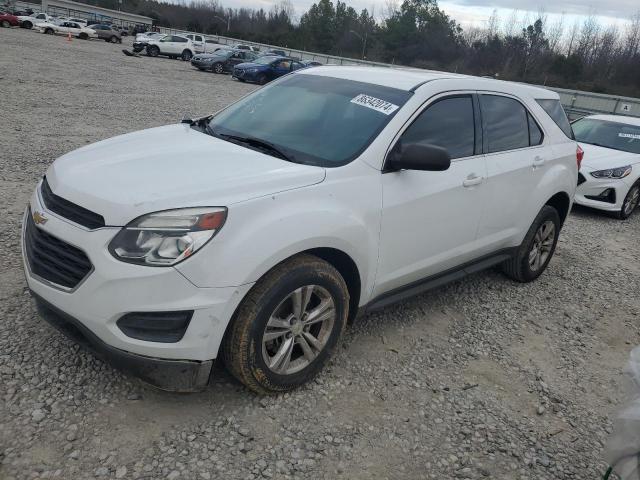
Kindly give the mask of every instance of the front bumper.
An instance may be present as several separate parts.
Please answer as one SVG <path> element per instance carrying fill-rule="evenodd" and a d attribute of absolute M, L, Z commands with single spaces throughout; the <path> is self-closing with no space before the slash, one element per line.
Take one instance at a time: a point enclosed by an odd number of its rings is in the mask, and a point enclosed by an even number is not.
<path fill-rule="evenodd" d="M 93 267 L 90 273 L 73 289 L 64 289 L 33 274 L 25 257 L 23 228 L 23 263 L 29 288 L 41 301 L 63 313 L 65 318 L 71 318 L 101 344 L 117 352 L 154 359 L 158 362 L 212 362 L 216 357 L 227 326 L 235 310 L 250 288 L 251 284 L 234 287 L 212 288 L 198 288 L 174 267 L 145 267 L 121 262 L 112 257 L 107 248 L 110 241 L 120 229 L 109 227 L 87 230 L 47 210 L 41 200 L 38 186 L 30 202 L 31 212 L 41 212 L 48 220 L 37 227 L 50 235 L 82 250 L 89 259 Z M 132 338 L 124 333 L 117 324 L 118 320 L 126 314 L 134 312 L 172 312 L 193 309 L 193 314 L 183 337 L 177 342 L 163 343 Z M 166 383 L 161 383 L 161 388 L 168 389 Z M 195 256 L 187 261 L 198 261 Z"/>
<path fill-rule="evenodd" d="M 208 383 L 214 360 L 202 361 L 172 360 L 162 359 L 139 355 L 112 347 L 104 342 L 78 320 L 67 314 L 31 291 L 35 301 L 40 316 L 57 329 L 84 348 L 116 368 L 135 375 L 144 381 L 162 390 L 181 392 L 195 392 L 204 389 Z"/>
<path fill-rule="evenodd" d="M 625 198 L 631 186 L 628 180 L 628 177 L 620 179 L 609 178 L 603 179 L 594 178 L 591 174 L 592 169 L 588 167 L 583 166 L 580 172 L 584 181 L 577 186 L 574 200 L 576 204 L 605 211 L 616 212 L 621 210 Z"/>

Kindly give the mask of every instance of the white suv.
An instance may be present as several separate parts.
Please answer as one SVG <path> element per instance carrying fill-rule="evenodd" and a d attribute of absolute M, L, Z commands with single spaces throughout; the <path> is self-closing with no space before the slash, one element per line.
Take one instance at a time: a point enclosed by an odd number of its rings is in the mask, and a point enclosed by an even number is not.
<path fill-rule="evenodd" d="M 146 54 L 153 57 L 160 55 L 167 56 L 171 58 L 180 58 L 185 61 L 190 61 L 196 51 L 190 39 L 179 35 L 167 35 L 159 39 L 149 39 L 146 46 Z"/>
<path fill-rule="evenodd" d="M 514 83 L 449 74 L 360 67 L 320 67 L 289 74 L 209 117 L 123 135 L 81 148 L 56 159 L 36 188 L 24 218 L 23 251 L 28 284 L 45 317 L 78 340 L 160 388 L 188 391 L 206 386 L 214 359 L 221 358 L 237 378 L 257 392 L 285 391 L 307 382 L 324 367 L 350 318 L 499 263 L 508 276 L 523 283 L 536 279 L 547 267 L 573 199 L 581 156 L 575 144 L 538 103 L 559 104 L 557 93 Z M 557 119 L 563 127 L 569 125 L 565 116 Z"/>

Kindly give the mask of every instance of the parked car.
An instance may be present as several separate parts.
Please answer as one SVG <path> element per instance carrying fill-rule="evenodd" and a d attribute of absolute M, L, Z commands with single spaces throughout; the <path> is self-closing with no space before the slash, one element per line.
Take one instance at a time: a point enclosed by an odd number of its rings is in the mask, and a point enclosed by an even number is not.
<path fill-rule="evenodd" d="M 137 34 L 133 43 L 133 52 L 139 52 L 143 51 L 151 40 L 159 40 L 165 37 L 167 35 L 162 33 L 154 32 L 149 32 L 145 33 L 141 33 Z"/>
<path fill-rule="evenodd" d="M 302 63 L 307 67 L 323 66 L 324 64 L 320 62 L 312 60 L 302 60 L 301 63 Z"/>
<path fill-rule="evenodd" d="M 41 33 L 48 34 L 66 35 L 70 34 L 74 37 L 85 40 L 93 39 L 98 37 L 95 29 L 84 27 L 77 23 L 73 22 L 63 22 L 59 24 L 50 23 L 37 23 L 33 29 Z"/>
<path fill-rule="evenodd" d="M 179 35 L 166 35 L 158 40 L 150 39 L 146 46 L 146 52 L 148 56 L 155 57 L 160 55 L 169 57 L 170 58 L 180 58 L 185 61 L 190 61 L 194 54 L 194 48 L 191 41 L 187 38 Z"/>
<path fill-rule="evenodd" d="M 56 23 L 60 23 L 68 21 L 74 22 L 80 24 L 80 25 L 85 27 L 89 26 L 87 21 L 88 20 L 74 17 L 57 17 L 56 19 Z"/>
<path fill-rule="evenodd" d="M 275 49 L 270 49 L 260 53 L 262 54 L 260 55 L 267 56 L 276 56 L 287 57 L 287 55 L 283 50 Z"/>
<path fill-rule="evenodd" d="M 7 12 L 0 12 L 0 26 L 5 27 L 3 28 L 8 28 L 12 26 L 19 26 L 19 22 L 18 17 Z"/>
<path fill-rule="evenodd" d="M 560 103 L 557 93 L 526 85 L 444 73 L 356 67 L 302 69 L 248 95 L 214 115 L 115 137 L 69 152 L 52 163 L 30 199 L 23 222 L 22 245 L 27 283 L 44 317 L 70 336 L 160 388 L 187 391 L 205 388 L 215 359 L 221 359 L 235 377 L 257 392 L 283 392 L 304 384 L 318 374 L 336 349 L 349 319 L 494 265 L 500 265 L 507 276 L 521 283 L 536 280 L 551 261 L 563 223 L 572 205 L 581 155 L 576 142 L 565 134 L 566 117 L 551 118 L 539 102 Z"/>
<path fill-rule="evenodd" d="M 95 30 L 97 35 L 99 39 L 102 39 L 108 42 L 115 43 L 122 43 L 121 34 L 110 25 L 106 24 L 95 24 L 90 27 Z"/>
<path fill-rule="evenodd" d="M 238 64 L 233 70 L 232 77 L 241 81 L 247 81 L 256 83 L 263 85 L 273 80 L 289 73 L 306 67 L 300 62 L 284 57 L 262 56 L 250 62 Z"/>
<path fill-rule="evenodd" d="M 243 44 L 236 44 L 231 46 L 232 49 L 237 50 L 245 50 L 254 52 L 258 52 L 260 51 L 259 47 Z"/>
<path fill-rule="evenodd" d="M 584 150 L 585 158 L 580 172 L 575 200 L 577 204 L 614 213 L 620 219 L 627 219 L 640 204 L 640 118 L 617 115 L 592 115 L 580 119 L 572 124 L 576 139 Z"/>
<path fill-rule="evenodd" d="M 37 23 L 55 23 L 55 18 L 45 13 L 37 12 L 27 16 L 19 16 L 17 17 L 21 27 L 23 28 L 30 29 Z"/>
<path fill-rule="evenodd" d="M 201 70 L 208 70 L 220 74 L 227 72 L 231 72 L 236 65 L 247 61 L 251 61 L 257 58 L 257 54 L 253 52 L 244 50 L 231 50 L 221 49 L 212 54 L 200 54 L 193 57 L 191 63 L 195 67 Z"/>
<path fill-rule="evenodd" d="M 24 10 L 14 10 L 10 12 L 13 15 L 17 17 L 22 16 L 26 17 L 31 15 L 35 12 L 32 11 L 34 10 L 28 9 Z"/>

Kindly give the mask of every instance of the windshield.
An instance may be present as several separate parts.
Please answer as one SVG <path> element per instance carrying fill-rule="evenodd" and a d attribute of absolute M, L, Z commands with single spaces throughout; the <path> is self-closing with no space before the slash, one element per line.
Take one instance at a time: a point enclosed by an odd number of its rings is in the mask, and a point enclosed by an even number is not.
<path fill-rule="evenodd" d="M 363 151 L 411 96 L 411 92 L 356 81 L 313 75 L 293 74 L 257 91 L 224 110 L 210 120 L 208 131 L 221 136 L 249 137 L 269 143 L 297 162 L 328 167 L 343 165 L 351 161 Z"/>
<path fill-rule="evenodd" d="M 596 145 L 617 150 L 633 153 L 640 154 L 640 126 L 631 125 L 617 122 L 607 121 L 589 118 L 584 118 L 573 123 L 573 129 L 577 141 Z"/>

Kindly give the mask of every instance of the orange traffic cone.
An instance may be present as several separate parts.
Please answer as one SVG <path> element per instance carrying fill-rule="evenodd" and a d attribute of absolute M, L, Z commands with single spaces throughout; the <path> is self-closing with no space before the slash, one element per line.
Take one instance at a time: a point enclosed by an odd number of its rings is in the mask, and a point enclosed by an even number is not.
<path fill-rule="evenodd" d="M 70 32 L 68 32 L 67 41 L 71 42 L 72 41 L 72 37 Z"/>

